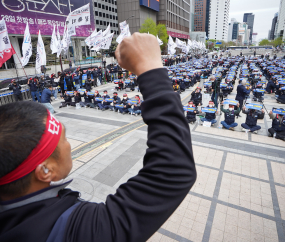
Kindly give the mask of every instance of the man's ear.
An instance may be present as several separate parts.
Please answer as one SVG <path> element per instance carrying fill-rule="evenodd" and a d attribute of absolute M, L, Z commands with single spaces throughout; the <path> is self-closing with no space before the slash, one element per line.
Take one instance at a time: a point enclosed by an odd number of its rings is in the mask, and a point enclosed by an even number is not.
<path fill-rule="evenodd" d="M 45 183 L 49 182 L 48 183 L 52 181 L 52 175 L 53 175 L 51 171 L 45 166 L 47 164 L 43 163 L 39 165 L 36 168 L 34 174 L 35 172 L 35 178 L 40 181 L 43 182 L 47 182 Z"/>

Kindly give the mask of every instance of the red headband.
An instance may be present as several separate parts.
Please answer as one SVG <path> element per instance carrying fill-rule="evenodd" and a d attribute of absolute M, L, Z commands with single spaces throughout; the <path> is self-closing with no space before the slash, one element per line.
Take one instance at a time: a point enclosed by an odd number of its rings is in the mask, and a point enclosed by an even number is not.
<path fill-rule="evenodd" d="M 37 145 L 26 159 L 14 170 L 4 176 L 0 180 L 0 185 L 8 184 L 21 178 L 35 170 L 37 166 L 47 159 L 54 151 L 58 144 L 61 134 L 62 130 L 62 126 L 60 122 L 54 118 L 48 110 L 48 113 L 45 131 L 40 140 L 38 145 Z"/>

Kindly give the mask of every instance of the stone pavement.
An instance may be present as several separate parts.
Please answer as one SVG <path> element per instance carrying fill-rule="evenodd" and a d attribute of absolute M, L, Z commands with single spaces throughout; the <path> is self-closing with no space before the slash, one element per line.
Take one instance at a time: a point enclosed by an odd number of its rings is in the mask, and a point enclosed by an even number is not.
<path fill-rule="evenodd" d="M 271 124 L 268 114 L 260 123 L 262 130 L 257 134 L 248 134 L 241 131 L 240 124 L 246 120 L 244 114 L 237 121 L 239 125 L 234 132 L 218 128 L 219 122 L 223 120 L 224 116 L 217 116 L 218 122 L 215 126 L 209 128 L 196 124 L 190 125 L 194 154 L 198 177 L 194 186 L 174 213 L 148 241 L 165 241 L 202 242 L 235 241 L 242 242 L 247 241 L 266 242 L 285 241 L 285 142 L 267 137 L 266 130 Z M 131 177 L 135 176 L 142 167 L 143 157 L 146 148 L 147 128 L 140 116 L 123 115 L 108 111 L 103 112 L 99 110 L 87 108 L 76 109 L 73 107 L 58 109 L 59 101 L 53 103 L 57 112 L 56 117 L 67 127 L 67 136 L 72 148 L 73 168 L 69 177 L 74 179 L 69 187 L 80 191 L 82 198 L 94 202 L 104 202 L 107 196 L 115 193 L 117 188 Z M 273 96 L 267 95 L 265 99 L 265 107 L 269 110 L 273 107 L 280 107 L 274 100 Z M 181 98 L 183 104 L 187 103 L 193 88 L 182 93 Z M 114 91 L 114 84 L 107 84 L 97 89 L 101 92 L 106 88 L 110 94 Z M 203 103 L 206 104 L 210 97 L 203 93 Z M 134 96 L 138 92 L 128 92 L 129 96 Z M 234 92 L 230 98 L 234 98 Z"/>

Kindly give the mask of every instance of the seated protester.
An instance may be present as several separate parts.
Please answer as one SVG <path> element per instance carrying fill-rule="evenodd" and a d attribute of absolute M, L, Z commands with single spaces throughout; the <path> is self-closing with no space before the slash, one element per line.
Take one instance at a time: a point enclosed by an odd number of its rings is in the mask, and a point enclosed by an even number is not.
<path fill-rule="evenodd" d="M 131 106 L 128 102 L 129 98 L 128 98 L 127 94 L 123 94 L 123 98 L 121 103 L 123 106 L 124 107 L 120 107 L 118 108 L 119 112 L 123 114 L 127 113 L 129 108 L 131 108 Z"/>
<path fill-rule="evenodd" d="M 271 110 L 269 113 L 270 119 L 272 119 L 272 126 L 269 130 L 268 128 L 269 136 L 270 137 L 274 137 L 278 139 L 284 140 L 285 142 L 285 120 L 284 115 L 278 114 L 274 114 Z"/>
<path fill-rule="evenodd" d="M 184 80 L 181 80 L 180 84 L 180 88 L 181 92 L 184 92 L 186 88 Z"/>
<path fill-rule="evenodd" d="M 181 92 L 180 91 L 180 87 L 177 82 L 176 80 L 173 86 L 173 90 L 176 92 L 180 94 Z"/>
<path fill-rule="evenodd" d="M 237 110 L 234 110 L 234 105 L 229 105 L 229 107 L 228 109 L 224 109 L 223 106 L 223 101 L 221 104 L 221 110 L 225 115 L 225 120 L 220 123 L 224 126 L 222 127 L 233 131 L 234 131 L 234 127 L 235 127 L 239 124 L 235 123 L 235 116 L 240 113 L 239 103 L 237 103 Z"/>
<path fill-rule="evenodd" d="M 136 99 L 138 103 L 133 105 L 133 108 L 129 108 L 128 110 L 131 114 L 135 114 L 136 117 L 138 114 L 141 114 L 141 100 L 139 95 L 136 95 L 135 98 Z"/>
<path fill-rule="evenodd" d="M 277 88 L 276 82 L 276 78 L 275 80 L 272 76 L 269 81 L 268 81 L 265 89 L 267 94 L 269 94 L 273 93 L 275 88 Z"/>
<path fill-rule="evenodd" d="M 254 95 L 253 99 L 254 101 L 258 101 L 260 102 L 265 98 L 261 97 L 263 96 L 263 93 L 257 92 L 256 89 L 262 89 L 262 84 L 258 84 L 254 90 L 253 88 L 253 97 Z"/>
<path fill-rule="evenodd" d="M 76 106 L 76 104 L 81 102 L 81 96 L 79 92 L 77 91 L 75 91 L 74 101 L 76 101 L 70 105 L 75 106 Z"/>
<path fill-rule="evenodd" d="M 65 91 L 65 94 L 60 97 L 66 101 L 62 102 L 61 101 L 61 106 L 58 107 L 60 108 L 65 107 L 72 104 L 72 98 L 68 93 L 67 95 L 67 91 Z"/>
<path fill-rule="evenodd" d="M 66 73 L 65 79 L 67 90 L 68 91 L 72 91 L 72 90 L 74 86 L 73 85 L 73 81 L 69 73 Z"/>
<path fill-rule="evenodd" d="M 193 111 L 187 111 L 186 116 L 186 120 L 187 118 L 188 123 L 192 123 L 192 125 L 195 121 L 196 123 L 196 115 L 200 113 L 199 112 L 197 108 L 193 102 L 194 101 L 189 101 L 188 103 L 188 107 L 193 107 L 196 109 Z"/>
<path fill-rule="evenodd" d="M 120 90 L 121 92 L 124 88 L 124 83 L 122 79 L 120 79 L 118 83 L 118 87 L 116 87 L 116 90 L 119 91 Z"/>
<path fill-rule="evenodd" d="M 93 96 L 89 96 L 87 93 L 87 92 L 86 90 L 83 96 L 84 98 L 84 102 L 80 102 L 80 105 L 83 107 L 87 106 L 88 107 L 93 108 L 95 107 L 94 103 L 92 103 Z"/>
<path fill-rule="evenodd" d="M 119 111 L 117 110 L 119 109 L 114 106 L 117 105 L 121 104 L 121 100 L 120 97 L 119 97 L 117 92 L 114 92 L 113 95 L 113 101 L 112 105 L 113 103 L 112 107 L 110 103 L 110 111 L 114 111 L 115 109 L 115 112 Z"/>
<path fill-rule="evenodd" d="M 218 114 L 218 111 L 215 112 L 217 113 L 205 113 L 205 117 L 200 119 L 202 120 L 200 121 L 205 122 L 203 121 L 211 122 L 212 125 L 216 123 L 217 122 L 216 118 L 216 114 Z M 215 108 L 214 103 L 213 101 L 209 101 L 209 105 L 206 107 L 211 108 Z M 201 110 L 200 113 L 202 113 Z"/>
<path fill-rule="evenodd" d="M 233 86 L 230 80 L 226 80 L 227 87 L 223 87 L 221 88 L 223 93 L 223 95 L 227 96 L 228 95 L 232 92 L 233 88 Z"/>
<path fill-rule="evenodd" d="M 102 103 L 98 103 L 98 106 L 100 110 L 104 111 L 108 108 L 110 107 L 110 102 L 108 102 L 104 99 L 107 99 L 111 97 L 106 93 L 108 93 L 106 89 L 105 91 L 104 89 L 103 96 L 102 95 L 103 99 Z"/>
<path fill-rule="evenodd" d="M 284 104 L 285 104 L 285 90 L 281 90 L 282 86 L 283 87 L 285 86 L 282 84 L 280 84 L 278 90 L 276 92 L 277 97 L 278 95 L 277 100 L 277 102 Z"/>
<path fill-rule="evenodd" d="M 243 106 L 242 111 L 243 113 L 248 115 L 246 117 L 246 122 L 241 124 L 242 128 L 243 127 L 242 131 L 248 132 L 252 132 L 256 134 L 257 134 L 257 131 L 261 129 L 261 128 L 262 127 L 257 125 L 258 115 L 258 110 L 252 109 L 245 110 L 247 109 L 244 107 Z M 264 111 L 262 108 L 261 112 L 264 113 Z"/>
<path fill-rule="evenodd" d="M 196 107 L 201 105 L 202 103 L 202 97 L 201 88 L 199 87 L 197 87 L 196 90 L 191 93 L 191 97 L 190 101 L 194 102 L 193 103 Z"/>
<path fill-rule="evenodd" d="M 97 107 L 99 103 L 102 103 L 100 101 L 96 101 L 96 98 L 102 97 L 101 96 L 97 90 L 95 90 L 95 94 L 93 98 L 94 106 Z"/>
<path fill-rule="evenodd" d="M 85 87 L 86 91 L 90 92 L 91 90 L 92 81 L 91 77 L 88 77 L 86 81 L 85 82 Z"/>

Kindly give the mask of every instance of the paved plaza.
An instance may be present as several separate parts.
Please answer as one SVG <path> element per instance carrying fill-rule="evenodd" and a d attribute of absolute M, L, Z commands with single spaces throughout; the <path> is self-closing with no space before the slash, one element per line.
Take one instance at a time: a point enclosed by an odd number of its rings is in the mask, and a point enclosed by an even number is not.
<path fill-rule="evenodd" d="M 271 125 L 271 121 L 266 113 L 264 120 L 259 120 L 257 124 L 262 127 L 258 134 L 254 134 L 242 132 L 240 124 L 245 121 L 245 115 L 241 113 L 241 117 L 235 121 L 239 124 L 235 132 L 219 128 L 220 121 L 224 120 L 224 115 L 217 116 L 217 123 L 212 128 L 204 127 L 197 123 L 190 125 L 193 149 L 197 171 L 197 179 L 194 186 L 174 213 L 148 241 L 155 242 L 161 241 L 206 242 L 232 241 L 243 242 L 247 241 L 266 242 L 285 241 L 285 142 L 280 140 L 267 137 L 267 130 Z M 77 109 L 70 107 L 58 109 L 60 102 L 56 100 L 53 104 L 57 112 L 56 117 L 67 127 L 67 137 L 72 147 L 73 168 L 69 178 L 73 178 L 70 188 L 81 191 L 81 197 L 92 202 L 104 202 L 109 194 L 114 194 L 119 186 L 138 173 L 143 164 L 143 157 L 146 148 L 147 132 L 147 127 L 139 116 L 124 115 L 106 110 L 105 112 L 95 109 L 85 108 Z M 275 107 L 283 107 L 277 104 L 273 95 L 266 95 L 264 103 L 268 111 Z M 193 87 L 182 93 L 181 98 L 183 105 L 189 101 Z M 96 89 L 101 92 L 105 89 L 111 94 L 114 90 L 115 84 L 107 84 Z M 207 94 L 203 94 L 203 105 L 207 104 L 210 98 Z M 234 99 L 236 92 L 236 86 L 229 98 Z M 128 92 L 129 97 L 135 96 L 138 92 Z M 124 92 L 119 92 L 120 97 Z M 198 85 L 203 86 L 201 81 Z"/>

